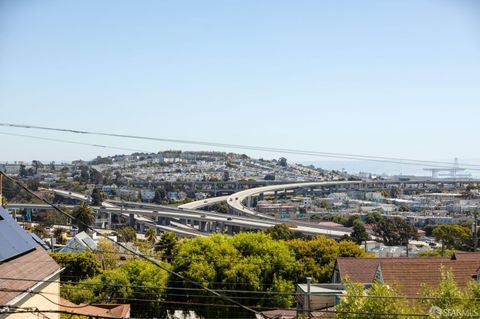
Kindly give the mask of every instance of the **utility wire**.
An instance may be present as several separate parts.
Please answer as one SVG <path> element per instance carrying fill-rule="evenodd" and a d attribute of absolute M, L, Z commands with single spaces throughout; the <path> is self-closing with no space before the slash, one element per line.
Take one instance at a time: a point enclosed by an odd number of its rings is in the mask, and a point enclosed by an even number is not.
<path fill-rule="evenodd" d="M 106 239 L 128 251 L 135 254 L 140 258 L 149 262 L 161 269 L 192 284 L 201 288 L 208 292 L 240 307 L 247 311 L 251 312 L 255 314 L 259 314 L 257 311 L 251 308 L 244 305 L 239 302 L 217 292 L 209 288 L 204 286 L 200 283 L 190 279 L 184 276 L 165 267 L 154 260 L 142 254 L 138 254 L 129 248 L 98 232 L 91 226 L 86 224 L 82 221 L 67 213 L 49 201 L 41 197 L 24 185 L 15 179 L 11 177 L 0 171 L 0 174 L 6 178 L 14 183 L 29 194 L 42 201 L 49 205 L 58 212 L 68 217 L 73 220 L 82 225 L 91 231 L 96 233 L 100 236 Z"/>
<path fill-rule="evenodd" d="M 363 160 L 377 162 L 383 162 L 407 165 L 421 166 L 430 165 L 436 168 L 453 169 L 452 163 L 441 161 L 434 161 L 392 157 L 362 155 L 354 154 L 338 153 L 311 151 L 283 148 L 279 148 L 234 144 L 178 139 L 151 137 L 135 135 L 109 133 L 101 132 L 77 130 L 65 128 L 59 128 L 31 125 L 7 123 L 0 123 L 0 126 L 27 129 L 34 129 L 88 135 L 107 136 L 112 137 L 155 141 L 207 146 L 225 148 L 230 148 L 280 153 L 315 156 L 320 157 Z M 471 170 L 480 170 L 480 164 L 461 164 L 465 167 L 476 167 L 477 169 L 471 168 Z"/>
<path fill-rule="evenodd" d="M 66 284 L 88 286 L 99 286 L 114 287 L 121 288 L 119 287 L 134 288 L 143 288 L 165 290 L 185 290 L 200 291 L 204 291 L 204 289 L 198 288 L 191 288 L 160 286 L 153 286 L 131 285 L 112 284 L 104 283 L 87 283 L 67 281 L 48 280 L 44 280 L 28 279 L 20 278 L 0 277 L 0 280 L 13 281 L 21 281 L 43 283 L 55 283 L 59 282 L 62 284 Z M 215 289 L 219 292 L 225 293 L 229 292 L 234 293 L 264 294 L 287 295 L 298 295 L 302 293 L 279 292 L 273 291 L 255 291 L 241 290 L 237 290 Z M 78 289 L 74 287 L 73 289 Z M 79 290 L 83 289 L 78 288 Z"/>
<path fill-rule="evenodd" d="M 89 146 L 102 148 L 109 149 L 123 150 L 127 151 L 140 152 L 146 152 L 145 150 L 141 150 L 137 149 L 122 147 L 112 146 L 100 144 L 96 144 L 81 142 L 74 141 L 61 139 L 57 139 L 37 136 L 28 135 L 11 133 L 4 132 L 0 132 L 0 135 L 12 136 L 29 138 L 48 141 L 49 141 L 72 144 Z"/>
<path fill-rule="evenodd" d="M 78 282 L 60 281 L 62 284 L 71 284 L 85 286 L 100 286 L 120 288 L 143 288 L 167 290 L 181 290 L 204 291 L 204 289 L 194 288 L 171 287 L 128 285 L 98 283 L 84 283 Z M 414 296 L 391 295 L 393 296 L 379 296 L 364 294 L 366 295 L 339 295 L 339 298 L 354 298 L 377 299 L 393 299 L 416 300 L 436 300 L 445 299 L 442 297 Z M 270 294 L 292 296 L 299 296 L 306 295 L 303 293 L 296 293 L 263 291 L 229 290 L 217 289 L 218 292 L 246 293 L 251 294 Z M 42 283 L 58 283 L 59 281 L 51 280 L 41 280 L 1 277 L 0 280 L 28 281 Z M 0 288 L 0 291 L 11 292 L 25 292 L 45 294 L 56 295 L 56 293 L 50 292 L 36 292 L 25 289 L 18 289 Z M 200 297 L 216 297 L 212 296 L 193 294 L 171 294 L 167 293 L 167 296 Z M 448 300 L 480 301 L 480 298 L 471 298 L 449 297 Z M 87 288 L 77 287 L 64 287 L 61 289 L 74 290 L 87 290 Z M 254 296 L 252 297 L 231 297 L 233 298 L 246 299 L 261 298 Z M 152 292 L 143 292 L 142 290 L 141 294 L 149 295 L 156 294 Z M 153 299 L 140 299 L 138 300 L 151 301 Z"/>
<path fill-rule="evenodd" d="M 166 304 L 171 304 L 192 305 L 213 306 L 229 308 L 243 308 L 236 304 L 230 304 L 208 303 L 195 302 L 179 301 L 175 301 L 159 299 L 132 298 L 128 297 L 114 297 L 113 299 L 117 301 L 139 301 L 146 302 L 144 301 L 154 302 L 158 302 Z M 23 292 L 38 295 L 47 294 L 44 292 L 27 290 L 17 289 L 12 289 L 0 288 L 0 293 L 1 291 L 8 292 Z M 266 307 L 260 306 L 251 306 L 251 308 L 264 309 L 262 310 L 268 309 L 272 310 L 277 308 Z M 56 295 L 54 292 L 49 294 Z M 184 295 L 183 295 L 185 297 L 189 297 Z"/>
<path fill-rule="evenodd" d="M 60 310 L 43 310 L 33 309 L 26 307 L 14 307 L 7 305 L 0 305 L 0 310 L 0 314 L 18 314 L 33 313 L 31 314 L 38 313 L 43 314 L 47 313 L 56 314 L 61 314 L 74 315 L 78 316 L 82 314 L 80 314 L 75 312 Z M 126 319 L 122 317 L 96 315 L 93 317 L 100 319 Z M 3 311 L 1 308 L 4 307 L 13 310 L 7 310 Z M 145 319 L 149 319 L 147 318 L 142 318 Z M 129 319 L 133 319 L 135 318 L 131 318 Z"/>

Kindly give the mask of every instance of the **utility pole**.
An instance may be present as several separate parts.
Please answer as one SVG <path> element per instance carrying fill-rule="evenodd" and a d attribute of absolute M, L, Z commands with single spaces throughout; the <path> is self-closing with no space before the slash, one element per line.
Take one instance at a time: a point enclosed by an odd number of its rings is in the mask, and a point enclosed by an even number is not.
<path fill-rule="evenodd" d="M 311 308 L 311 283 L 312 279 L 311 277 L 307 277 L 307 298 L 306 307 L 306 312 L 307 318 L 310 318 Z"/>
<path fill-rule="evenodd" d="M 475 208 L 473 212 L 474 220 L 473 229 L 474 251 L 475 252 L 477 251 L 478 245 L 478 241 L 477 226 L 477 222 L 478 212 L 476 208 Z"/>

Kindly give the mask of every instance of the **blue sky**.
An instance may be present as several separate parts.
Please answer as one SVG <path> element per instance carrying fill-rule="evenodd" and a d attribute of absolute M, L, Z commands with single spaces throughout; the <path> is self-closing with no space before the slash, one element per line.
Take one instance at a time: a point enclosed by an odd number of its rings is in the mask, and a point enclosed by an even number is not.
<path fill-rule="evenodd" d="M 5 0 L 0 3 L 0 100 L 1 122 L 31 124 L 161 137 L 334 152 L 444 160 L 457 156 L 471 161 L 480 158 L 476 144 L 480 114 L 480 4 L 476 1 L 457 0 L 347 1 L 178 1 L 88 1 L 31 1 Z M 91 158 L 99 154 L 119 153 L 115 151 L 0 135 L 2 150 L 0 161 Z M 0 127 L 0 131 L 97 143 L 156 151 L 164 149 L 199 149 L 203 147 L 57 134 Z M 245 151 L 251 156 L 273 158 L 281 155 Z M 293 160 L 317 160 L 309 157 L 287 156 Z"/>

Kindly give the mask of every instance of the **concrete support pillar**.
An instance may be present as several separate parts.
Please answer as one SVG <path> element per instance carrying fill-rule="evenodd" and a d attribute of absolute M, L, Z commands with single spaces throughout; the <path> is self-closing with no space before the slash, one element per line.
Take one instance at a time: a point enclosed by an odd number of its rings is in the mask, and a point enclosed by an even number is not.
<path fill-rule="evenodd" d="M 274 191 L 274 199 L 277 200 L 278 198 L 278 191 Z"/>
<path fill-rule="evenodd" d="M 112 222 L 112 213 L 110 212 L 107 213 L 108 219 L 108 229 L 113 229 Z"/>
<path fill-rule="evenodd" d="M 199 226 L 199 230 L 204 232 L 206 229 L 206 225 L 207 223 L 203 221 L 200 221 Z"/>
<path fill-rule="evenodd" d="M 258 201 L 263 201 L 264 199 L 264 193 L 260 193 L 258 197 Z"/>
<path fill-rule="evenodd" d="M 130 227 L 134 227 L 135 229 L 135 221 L 134 214 L 130 213 L 129 216 L 129 221 L 128 223 Z"/>

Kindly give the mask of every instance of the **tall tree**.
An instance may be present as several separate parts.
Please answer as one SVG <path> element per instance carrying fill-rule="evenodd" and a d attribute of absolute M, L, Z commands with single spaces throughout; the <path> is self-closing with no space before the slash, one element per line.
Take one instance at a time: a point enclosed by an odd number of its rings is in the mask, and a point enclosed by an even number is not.
<path fill-rule="evenodd" d="M 443 225 L 437 226 L 433 229 L 432 233 L 436 240 L 442 242 L 442 256 L 445 252 L 445 248 L 450 249 L 454 249 L 465 250 L 469 248 L 468 246 L 471 241 L 472 237 L 472 232 L 469 228 L 455 224 L 450 225 Z"/>
<path fill-rule="evenodd" d="M 156 241 L 156 238 L 157 234 L 155 229 L 154 228 L 150 228 L 146 231 L 145 236 L 146 241 L 153 245 Z"/>
<path fill-rule="evenodd" d="M 49 235 L 48 234 L 44 226 L 40 224 L 38 224 L 33 227 L 32 232 L 34 233 L 41 238 L 45 238 Z"/>
<path fill-rule="evenodd" d="M 94 223 L 95 219 L 95 214 L 92 208 L 90 207 L 85 203 L 82 203 L 73 209 L 72 214 L 74 218 L 77 219 L 73 222 L 78 226 L 80 232 L 81 231 L 85 231 L 88 229 L 86 225 L 90 226 Z"/>
<path fill-rule="evenodd" d="M 365 253 L 358 245 L 351 241 L 345 241 L 337 242 L 336 240 L 322 236 L 317 236 L 311 240 L 299 239 L 290 240 L 286 242 L 287 246 L 294 252 L 298 264 L 296 270 L 296 275 L 297 281 L 304 282 L 307 277 L 312 277 L 314 282 L 329 282 L 333 273 L 333 270 L 337 257 L 363 257 Z"/>
<path fill-rule="evenodd" d="M 97 245 L 96 253 L 99 260 L 101 261 L 103 269 L 113 269 L 117 266 L 120 259 L 118 248 L 110 241 L 104 238 L 101 238 Z"/>
<path fill-rule="evenodd" d="M 153 202 L 157 204 L 161 204 L 163 200 L 164 200 L 166 196 L 166 192 L 165 189 L 160 187 L 155 190 L 155 194 L 153 200 Z"/>
<path fill-rule="evenodd" d="M 22 165 L 21 163 L 19 171 L 19 176 L 22 177 L 27 177 L 28 173 L 26 169 L 26 167 L 23 163 Z"/>
<path fill-rule="evenodd" d="M 387 218 L 383 217 L 374 227 L 374 232 L 377 236 L 381 238 L 385 245 L 390 246 L 398 246 L 407 244 L 408 240 L 417 238 L 417 231 L 416 227 L 409 222 L 405 220 L 398 217 L 391 218 Z"/>
<path fill-rule="evenodd" d="M 65 234 L 65 230 L 62 228 L 55 228 L 54 231 L 53 235 L 56 240 L 58 244 L 64 244 L 66 241 Z"/>
<path fill-rule="evenodd" d="M 119 241 L 124 242 L 133 242 L 136 238 L 136 232 L 134 228 L 130 227 L 124 227 L 117 229 L 116 233 L 117 233 L 119 237 Z"/>
<path fill-rule="evenodd" d="M 369 239 L 370 237 L 368 233 L 365 228 L 364 223 L 359 220 L 355 220 L 353 224 L 353 231 L 350 236 L 357 244 L 360 244 L 365 241 Z"/>
<path fill-rule="evenodd" d="M 174 251 L 177 245 L 178 239 L 175 233 L 173 232 L 163 232 L 160 237 L 159 241 L 156 243 L 155 248 L 154 248 L 156 252 L 162 252 L 162 259 L 171 262 L 171 261 L 173 257 Z"/>
<path fill-rule="evenodd" d="M 294 233 L 287 225 L 283 224 L 278 224 L 266 230 L 266 233 L 270 235 L 274 240 L 290 240 L 294 238 Z"/>
<path fill-rule="evenodd" d="M 92 191 L 91 195 L 92 199 L 92 205 L 96 206 L 100 206 L 101 205 L 103 201 L 103 197 L 99 189 L 95 188 Z"/>
<path fill-rule="evenodd" d="M 228 171 L 224 171 L 223 174 L 222 180 L 224 181 L 228 181 L 230 180 L 230 176 Z"/>

